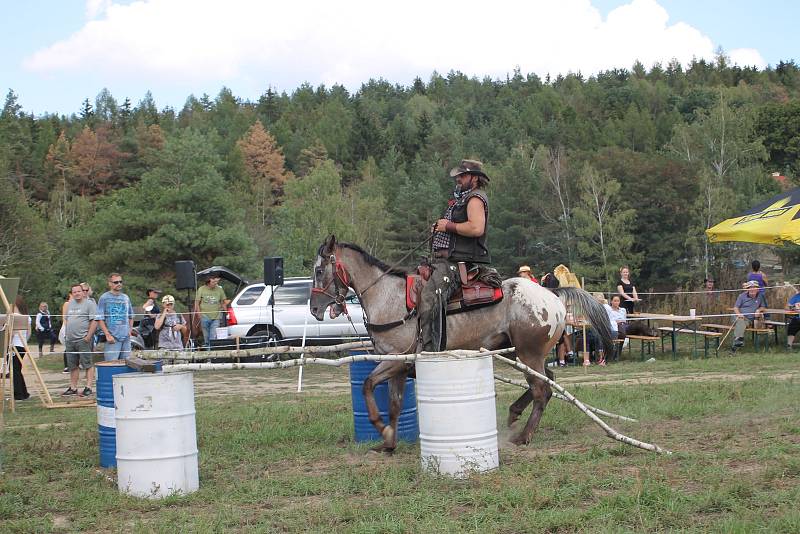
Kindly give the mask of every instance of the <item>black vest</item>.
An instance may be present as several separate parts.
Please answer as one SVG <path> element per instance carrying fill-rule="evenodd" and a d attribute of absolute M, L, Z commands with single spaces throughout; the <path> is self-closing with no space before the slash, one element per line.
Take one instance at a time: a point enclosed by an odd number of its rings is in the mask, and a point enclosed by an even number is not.
<path fill-rule="evenodd" d="M 485 192 L 481 189 L 474 189 L 467 194 L 464 198 L 453 207 L 452 216 L 452 221 L 456 223 L 466 222 L 468 220 L 467 213 L 467 205 L 470 199 L 474 197 L 480 198 L 483 202 L 485 215 L 485 226 L 484 233 L 478 237 L 469 237 L 460 235 L 453 233 L 450 245 L 450 250 L 449 259 L 452 261 L 459 261 L 489 264 L 491 260 L 488 249 L 486 245 L 486 229 L 488 229 L 489 216 L 488 207 L 488 198 Z"/>

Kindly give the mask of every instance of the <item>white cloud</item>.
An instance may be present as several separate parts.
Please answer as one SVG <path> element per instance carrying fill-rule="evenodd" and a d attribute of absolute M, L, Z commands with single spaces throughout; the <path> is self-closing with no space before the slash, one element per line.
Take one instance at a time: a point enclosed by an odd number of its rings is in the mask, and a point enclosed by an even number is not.
<path fill-rule="evenodd" d="M 755 66 L 761 69 L 767 67 L 767 63 L 758 50 L 751 48 L 740 48 L 731 50 L 728 54 L 732 62 L 733 63 L 742 67 L 750 67 Z"/>
<path fill-rule="evenodd" d="M 111 0 L 86 0 L 86 7 L 85 11 L 87 20 L 91 20 L 97 18 L 99 15 L 104 14 L 111 5 Z"/>
<path fill-rule="evenodd" d="M 393 82 L 408 83 L 415 76 L 427 77 L 434 69 L 443 74 L 453 69 L 477 76 L 504 77 L 515 68 L 544 75 L 579 71 L 587 75 L 607 68 L 628 68 L 638 59 L 647 66 L 658 60 L 665 64 L 674 57 L 685 64 L 695 57 L 714 58 L 714 43 L 698 30 L 684 23 L 669 24 L 668 12 L 654 0 L 634 0 L 610 12 L 605 21 L 589 0 L 545 0 L 511 1 L 464 0 L 456 4 L 426 0 L 410 0 L 400 3 L 316 0 L 289 2 L 267 2 L 260 0 L 142 0 L 123 5 L 106 0 L 87 0 L 88 23 L 73 35 L 33 54 L 23 62 L 26 69 L 41 74 L 92 73 L 114 82 L 130 80 L 178 84 L 208 83 L 235 85 L 241 83 L 290 89 L 305 81 L 315 84 L 341 83 L 353 89 L 371 77 L 383 77 Z M 761 56 L 754 50 L 736 50 L 735 60 L 749 62 Z"/>

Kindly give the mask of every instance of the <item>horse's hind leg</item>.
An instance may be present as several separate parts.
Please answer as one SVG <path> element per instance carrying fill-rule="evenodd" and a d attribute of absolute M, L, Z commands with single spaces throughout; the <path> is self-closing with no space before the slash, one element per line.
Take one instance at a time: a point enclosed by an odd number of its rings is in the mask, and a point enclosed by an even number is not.
<path fill-rule="evenodd" d="M 374 396 L 374 390 L 377 385 L 387 380 L 391 380 L 390 384 L 390 398 L 393 404 L 395 395 L 391 394 L 392 387 L 392 382 L 399 376 L 401 376 L 404 384 L 408 370 L 406 364 L 399 362 L 382 362 L 371 373 L 364 382 L 363 387 L 363 393 L 368 413 L 369 420 L 384 439 L 384 443 L 373 448 L 374 451 L 381 452 L 392 452 L 396 446 L 396 423 L 393 429 L 390 422 L 390 426 L 385 425 L 382 419 L 376 402 Z M 402 399 L 402 389 L 400 393 Z"/>
<path fill-rule="evenodd" d="M 552 391 L 549 385 L 541 379 L 530 376 L 526 376 L 533 402 L 533 407 L 528 420 L 525 426 L 511 441 L 515 444 L 520 445 L 529 443 L 533 433 L 538 426 L 544 410 L 552 395 Z M 538 360 L 539 365 L 531 365 L 531 363 L 525 362 L 528 366 L 552 379 L 553 374 L 544 367 L 544 357 Z"/>
<path fill-rule="evenodd" d="M 509 408 L 509 413 L 507 425 L 510 427 L 515 423 L 527 407 L 533 400 L 533 394 L 529 386 L 524 392 Z M 545 375 L 552 380 L 554 380 L 554 374 L 550 370 L 545 368 Z"/>

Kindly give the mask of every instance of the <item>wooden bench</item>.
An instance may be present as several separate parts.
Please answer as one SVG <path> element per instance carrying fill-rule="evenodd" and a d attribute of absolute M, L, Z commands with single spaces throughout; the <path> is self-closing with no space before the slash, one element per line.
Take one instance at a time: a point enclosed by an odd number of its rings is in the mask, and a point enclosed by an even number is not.
<path fill-rule="evenodd" d="M 664 349 L 664 337 L 668 334 L 681 334 L 702 335 L 704 339 L 704 357 L 708 357 L 709 340 L 712 339 L 718 340 L 714 347 L 716 356 L 717 354 L 718 357 L 719 341 L 723 334 L 719 332 L 707 330 L 694 330 L 686 328 L 673 329 L 672 327 L 659 327 L 658 330 L 665 333 L 661 335 L 662 353 Z M 701 327 L 707 327 L 710 325 L 701 325 Z"/>
<path fill-rule="evenodd" d="M 765 351 L 769 348 L 769 335 L 773 333 L 775 334 L 776 342 L 777 345 L 777 328 L 773 328 L 774 324 L 782 325 L 783 323 L 776 321 L 766 321 L 766 323 L 771 326 L 767 328 L 761 328 L 747 327 L 745 332 L 749 332 L 752 334 L 756 351 L 759 347 L 759 340 L 761 335 L 765 335 Z M 732 329 L 734 325 L 710 324 L 702 324 L 700 328 L 704 328 L 720 330 L 726 332 Z"/>
<path fill-rule="evenodd" d="M 647 355 L 655 353 L 655 342 L 662 338 L 658 336 L 634 335 L 626 335 L 627 340 L 640 340 L 641 344 L 641 360 L 644 361 L 645 357 L 644 346 L 647 345 Z M 631 350 L 632 342 L 629 342 L 628 347 L 630 356 Z M 662 346 L 662 353 L 663 351 L 663 344 Z"/>
<path fill-rule="evenodd" d="M 788 325 L 784 321 L 766 320 L 764 322 L 769 328 L 773 330 L 774 333 L 775 343 L 777 347 L 779 345 L 778 332 L 778 328 L 782 327 L 786 327 Z"/>

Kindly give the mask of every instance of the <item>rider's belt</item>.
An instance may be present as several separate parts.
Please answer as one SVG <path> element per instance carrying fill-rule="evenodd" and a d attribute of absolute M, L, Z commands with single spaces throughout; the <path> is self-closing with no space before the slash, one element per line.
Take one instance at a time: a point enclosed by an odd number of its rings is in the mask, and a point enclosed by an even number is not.
<path fill-rule="evenodd" d="M 440 250 L 435 250 L 432 255 L 436 258 L 448 258 L 449 256 L 449 249 L 438 249 Z"/>

